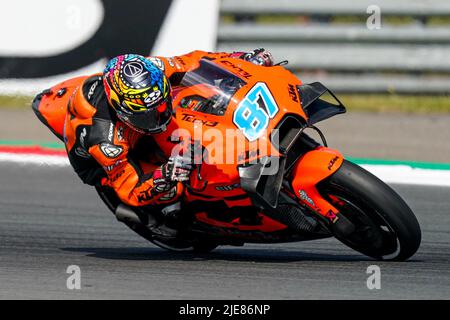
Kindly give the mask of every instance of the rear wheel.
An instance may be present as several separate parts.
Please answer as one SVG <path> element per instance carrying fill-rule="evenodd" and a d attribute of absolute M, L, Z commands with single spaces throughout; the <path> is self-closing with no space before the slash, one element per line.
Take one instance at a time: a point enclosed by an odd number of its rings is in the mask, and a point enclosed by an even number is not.
<path fill-rule="evenodd" d="M 329 200 L 340 212 L 344 216 L 354 224 L 355 231 L 344 237 L 336 235 L 339 240 L 351 248 L 375 259 L 403 261 L 409 258 L 418 250 L 421 240 L 421 231 L 417 220 L 410 208 L 396 192 L 376 177 L 362 168 L 348 161 L 344 161 L 342 167 L 332 176 L 320 184 L 319 189 L 323 196 Z"/>

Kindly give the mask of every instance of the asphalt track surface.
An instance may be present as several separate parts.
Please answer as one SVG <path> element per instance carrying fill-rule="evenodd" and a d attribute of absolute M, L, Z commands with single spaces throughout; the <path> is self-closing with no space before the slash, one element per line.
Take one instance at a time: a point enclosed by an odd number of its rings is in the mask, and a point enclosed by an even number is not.
<path fill-rule="evenodd" d="M 200 255 L 173 253 L 156 247 L 142 239 L 114 219 L 90 187 L 81 184 L 70 168 L 53 168 L 0 163 L 0 299 L 235 299 L 450 299 L 450 188 L 395 185 L 395 189 L 405 198 L 417 215 L 422 227 L 423 241 L 418 253 L 409 262 L 376 262 L 353 251 L 333 239 L 310 242 L 269 245 L 247 245 L 243 247 L 222 247 L 210 254 Z M 68 290 L 66 285 L 68 265 L 78 265 L 81 269 L 81 290 Z M 368 290 L 366 268 L 374 264 L 381 267 L 381 290 Z"/>

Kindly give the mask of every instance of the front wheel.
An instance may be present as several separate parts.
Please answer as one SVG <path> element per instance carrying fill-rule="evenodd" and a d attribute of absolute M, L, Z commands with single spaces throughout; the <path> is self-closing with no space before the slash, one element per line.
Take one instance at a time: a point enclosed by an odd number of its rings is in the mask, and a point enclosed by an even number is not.
<path fill-rule="evenodd" d="M 379 179 L 362 168 L 348 161 L 344 161 L 340 169 L 334 174 L 318 186 L 322 196 L 332 203 L 340 212 L 344 216 L 354 224 L 355 231 L 344 237 L 336 235 L 339 240 L 351 248 L 375 259 L 403 261 L 408 259 L 418 250 L 421 240 L 421 232 L 419 224 L 414 214 L 402 198 L 392 189 Z"/>

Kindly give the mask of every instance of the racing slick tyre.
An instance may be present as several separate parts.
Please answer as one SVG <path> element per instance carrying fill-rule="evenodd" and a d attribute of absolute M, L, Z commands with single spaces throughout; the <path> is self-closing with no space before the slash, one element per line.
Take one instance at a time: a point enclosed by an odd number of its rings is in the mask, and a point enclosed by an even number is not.
<path fill-rule="evenodd" d="M 362 168 L 350 162 L 345 160 L 340 169 L 326 180 L 321 183 L 318 188 L 324 198 L 328 199 L 340 212 L 340 213 L 354 224 L 356 230 L 344 237 L 335 233 L 336 238 L 353 249 L 370 257 L 380 260 L 404 261 L 411 257 L 419 248 L 421 241 L 421 229 L 415 216 L 403 199 L 392 189 L 378 178 Z"/>

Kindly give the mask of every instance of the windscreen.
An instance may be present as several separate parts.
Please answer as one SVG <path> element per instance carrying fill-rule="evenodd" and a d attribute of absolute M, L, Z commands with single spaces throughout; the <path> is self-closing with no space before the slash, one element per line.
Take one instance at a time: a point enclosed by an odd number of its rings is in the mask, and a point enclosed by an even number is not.
<path fill-rule="evenodd" d="M 181 106 L 185 108 L 189 108 L 195 111 L 216 115 L 224 115 L 230 102 L 236 92 L 246 84 L 243 80 L 239 78 L 230 72 L 220 67 L 211 61 L 202 59 L 198 68 L 185 74 L 180 83 L 181 88 L 189 88 L 192 94 L 182 99 Z"/>

